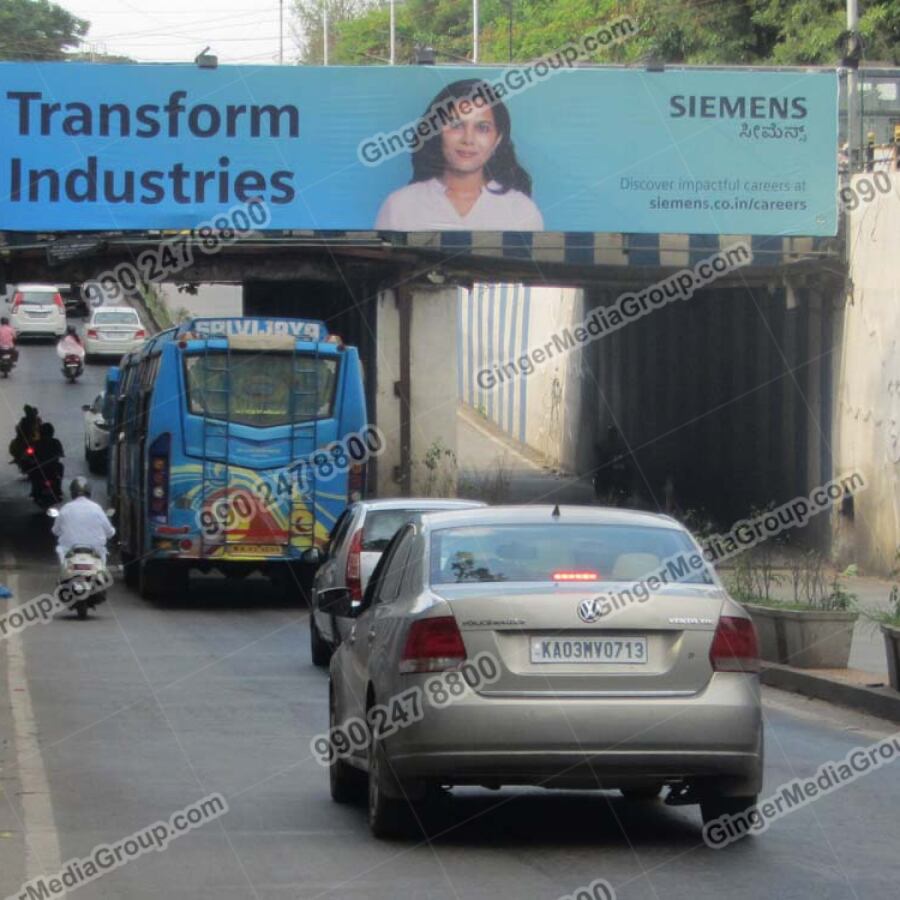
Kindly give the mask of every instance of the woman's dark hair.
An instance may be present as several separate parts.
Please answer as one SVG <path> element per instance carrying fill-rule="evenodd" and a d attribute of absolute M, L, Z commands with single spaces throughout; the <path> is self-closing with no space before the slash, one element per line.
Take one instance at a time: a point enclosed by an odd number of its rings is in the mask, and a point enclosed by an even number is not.
<path fill-rule="evenodd" d="M 495 181 L 501 188 L 492 192 L 502 194 L 514 189 L 530 197 L 532 189 L 532 180 L 529 174 L 518 162 L 511 136 L 511 119 L 506 105 L 498 100 L 490 104 L 497 129 L 501 136 L 500 144 L 484 169 L 486 182 Z M 440 135 L 428 138 L 412 155 L 413 173 L 410 184 L 441 176 L 446 165 Z M 447 85 L 430 103 L 420 121 L 429 121 L 439 108 L 449 109 L 452 101 L 475 96 L 479 90 L 488 103 L 492 95 L 490 85 L 479 79 L 465 79 Z"/>

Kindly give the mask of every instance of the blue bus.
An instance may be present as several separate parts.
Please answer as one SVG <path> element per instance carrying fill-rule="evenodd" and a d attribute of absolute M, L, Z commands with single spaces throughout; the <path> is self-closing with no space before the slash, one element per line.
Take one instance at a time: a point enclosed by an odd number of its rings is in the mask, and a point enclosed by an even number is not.
<path fill-rule="evenodd" d="M 116 513 L 126 581 L 145 597 L 159 599 L 185 587 L 190 568 L 240 577 L 259 569 L 296 596 L 298 584 L 305 584 L 333 526 L 347 505 L 364 493 L 366 459 L 379 449 L 377 431 L 367 425 L 362 370 L 356 348 L 346 346 L 319 321 L 301 319 L 249 318 L 195 318 L 154 336 L 121 362 L 111 436 L 108 492 Z"/>

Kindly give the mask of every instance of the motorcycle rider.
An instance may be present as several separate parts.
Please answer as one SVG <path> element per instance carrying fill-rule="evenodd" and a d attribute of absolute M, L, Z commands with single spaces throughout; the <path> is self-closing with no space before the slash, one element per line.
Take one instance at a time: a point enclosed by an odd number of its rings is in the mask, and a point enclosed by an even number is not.
<path fill-rule="evenodd" d="M 74 326 L 68 325 L 65 333 L 58 343 L 56 348 L 58 356 L 63 360 L 70 355 L 76 356 L 83 361 L 85 354 L 85 350 Z"/>
<path fill-rule="evenodd" d="M 105 565 L 107 557 L 107 541 L 114 536 L 115 530 L 102 508 L 91 499 L 91 487 L 86 478 L 79 476 L 71 481 L 70 488 L 71 501 L 63 506 L 52 527 L 52 533 L 58 540 L 56 551 L 62 567 L 65 563 L 66 553 L 75 546 L 91 547 Z"/>
<path fill-rule="evenodd" d="M 12 356 L 13 362 L 18 362 L 19 353 L 16 347 L 16 335 L 15 330 L 11 327 L 8 317 L 0 317 L 0 351 L 8 350 L 12 352 Z"/>
<path fill-rule="evenodd" d="M 37 409 L 25 403 L 23 416 L 17 424 L 15 436 L 9 446 L 9 452 L 11 457 L 20 467 L 23 473 L 27 473 L 26 457 L 28 449 L 33 447 L 39 439 L 41 420 Z"/>

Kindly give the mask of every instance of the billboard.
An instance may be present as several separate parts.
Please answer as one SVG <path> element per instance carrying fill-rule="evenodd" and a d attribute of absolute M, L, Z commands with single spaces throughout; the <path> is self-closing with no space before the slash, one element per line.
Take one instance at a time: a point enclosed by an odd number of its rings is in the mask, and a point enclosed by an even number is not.
<path fill-rule="evenodd" d="M 429 231 L 433 230 L 834 235 L 837 223 L 837 75 L 825 71 L 667 70 L 569 67 L 558 53 L 559 62 L 515 67 L 314 67 L 151 65 L 93 65 L 85 63 L 0 63 L 0 230 L 189 229 L 238 204 L 265 203 L 268 229 Z"/>

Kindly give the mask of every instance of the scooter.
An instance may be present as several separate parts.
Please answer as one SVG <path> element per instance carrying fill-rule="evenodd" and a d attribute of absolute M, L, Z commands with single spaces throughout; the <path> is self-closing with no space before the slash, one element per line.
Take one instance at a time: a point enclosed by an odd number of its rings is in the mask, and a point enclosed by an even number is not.
<path fill-rule="evenodd" d="M 86 619 L 90 610 L 106 601 L 106 590 L 114 584 L 113 578 L 99 553 L 93 548 L 88 546 L 74 546 L 67 552 L 59 570 L 58 583 L 58 596 L 61 601 L 71 606 L 80 620 Z M 49 517 L 56 518 L 60 511 L 54 506 L 46 510 Z"/>
<path fill-rule="evenodd" d="M 62 371 L 69 383 L 74 383 L 83 372 L 84 368 L 82 358 L 75 354 L 67 354 L 63 360 Z"/>
<path fill-rule="evenodd" d="M 15 365 L 15 355 L 13 350 L 9 349 L 0 349 L 0 374 L 2 374 L 3 378 L 7 378 Z"/>

